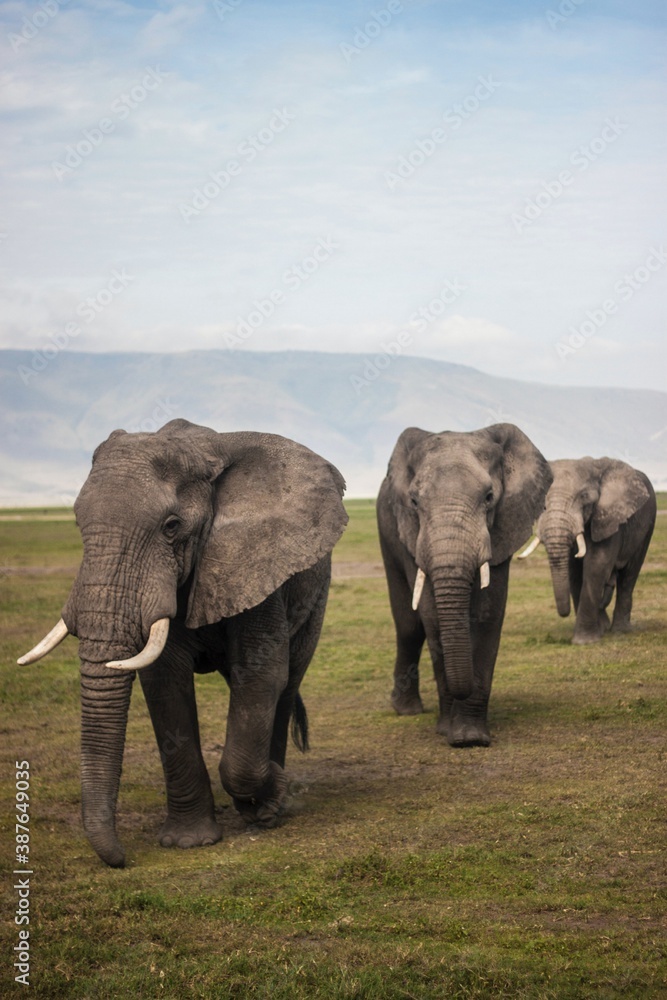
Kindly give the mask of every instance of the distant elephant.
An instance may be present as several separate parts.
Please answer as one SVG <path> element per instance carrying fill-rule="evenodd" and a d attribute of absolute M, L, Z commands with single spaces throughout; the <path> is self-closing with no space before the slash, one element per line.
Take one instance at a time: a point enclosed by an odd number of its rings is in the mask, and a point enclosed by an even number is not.
<path fill-rule="evenodd" d="M 84 545 L 83 561 L 58 626 L 18 663 L 34 662 L 70 633 L 79 637 L 82 711 L 82 809 L 85 832 L 100 858 L 112 867 L 124 866 L 124 853 L 115 832 L 115 816 L 132 682 L 138 669 L 160 751 L 166 781 L 168 814 L 159 837 L 163 846 L 187 847 L 217 842 L 223 834 L 215 819 L 213 797 L 200 746 L 193 672 L 221 671 L 231 688 L 226 743 L 220 766 L 221 782 L 246 820 L 271 827 L 282 810 L 286 792 L 284 766 L 290 717 L 295 742 L 305 750 L 308 724 L 298 689 L 319 640 L 330 580 L 330 553 L 348 521 L 342 502 L 344 480 L 333 466 L 300 444 L 275 435 L 249 432 L 219 433 L 178 418 L 155 433 L 114 432 L 94 452 L 92 468 L 74 506 Z"/>
<path fill-rule="evenodd" d="M 611 629 L 620 632 L 629 630 L 633 591 L 651 539 L 656 517 L 656 500 L 653 488 L 645 474 L 623 462 L 605 457 L 597 459 L 586 457 L 576 460 L 559 460 L 551 462 L 554 481 L 547 495 L 546 508 L 537 525 L 536 538 L 523 555 L 528 554 L 542 541 L 547 551 L 558 613 L 565 618 L 570 612 L 570 595 L 574 604 L 576 616 L 573 644 L 597 642 L 610 625 L 606 609 L 616 588 L 617 594 Z"/>
<path fill-rule="evenodd" d="M 529 538 L 535 518 L 541 513 L 551 477 L 547 461 L 522 431 L 514 425 L 505 423 L 466 433 L 448 432 L 434 433 L 408 427 L 399 437 L 377 500 L 378 525 L 397 643 L 392 704 L 399 714 L 413 714 L 423 711 L 419 690 L 418 662 L 425 638 L 429 645 L 439 697 L 438 733 L 446 737 L 452 746 L 490 745 L 487 709 L 505 609 L 511 555 Z"/>

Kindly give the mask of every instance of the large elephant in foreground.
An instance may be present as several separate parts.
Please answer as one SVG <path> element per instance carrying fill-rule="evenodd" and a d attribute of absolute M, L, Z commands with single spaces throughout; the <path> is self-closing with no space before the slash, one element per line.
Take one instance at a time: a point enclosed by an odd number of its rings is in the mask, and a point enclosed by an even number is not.
<path fill-rule="evenodd" d="M 173 420 L 156 433 L 115 432 L 95 451 L 92 468 L 74 508 L 84 544 L 83 561 L 59 623 L 46 639 L 18 662 L 32 663 L 70 633 L 79 638 L 82 714 L 82 809 L 85 832 L 100 858 L 113 867 L 123 867 L 124 854 L 115 832 L 115 816 L 132 682 L 138 669 L 165 771 L 168 814 L 160 835 L 162 845 L 187 847 L 217 842 L 223 834 L 215 819 L 212 791 L 200 747 L 193 673 L 220 670 L 229 684 L 230 698 L 225 747 L 220 766 L 221 782 L 246 820 L 272 826 L 282 809 L 286 791 L 284 766 L 290 717 L 295 742 L 305 750 L 308 724 L 298 688 L 318 643 L 330 580 L 330 552 L 348 520 L 341 500 L 345 482 L 334 467 L 301 445 L 276 435 L 248 432 L 219 434 L 184 420 Z"/>
<path fill-rule="evenodd" d="M 529 538 L 535 518 L 542 512 L 551 474 L 545 458 L 518 427 L 505 423 L 466 433 L 432 433 L 412 427 L 400 434 L 378 497 L 377 509 L 380 539 L 396 633 L 397 646 L 392 703 L 398 714 L 412 714 L 423 711 L 419 690 L 418 664 L 424 641 L 428 642 L 439 695 L 438 731 L 454 746 L 490 745 L 487 710 L 506 603 L 511 555 Z"/>
<path fill-rule="evenodd" d="M 577 617 L 572 642 L 582 644 L 598 641 L 610 625 L 606 609 L 616 588 L 617 593 L 611 629 L 615 631 L 629 631 L 633 591 L 651 539 L 656 517 L 656 499 L 652 485 L 644 473 L 621 461 L 605 457 L 597 459 L 586 457 L 575 460 L 557 460 L 550 463 L 554 479 L 546 499 L 546 509 L 538 521 L 535 539 L 523 555 L 529 554 L 541 540 L 547 551 L 558 613 L 564 617 L 569 615 L 571 596 Z"/>

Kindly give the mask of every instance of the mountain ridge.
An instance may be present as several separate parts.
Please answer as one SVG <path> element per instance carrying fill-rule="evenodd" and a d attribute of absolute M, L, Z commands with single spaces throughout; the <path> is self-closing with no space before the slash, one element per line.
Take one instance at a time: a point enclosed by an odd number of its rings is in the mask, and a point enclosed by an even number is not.
<path fill-rule="evenodd" d="M 5 473 L 0 491 L 0 505 L 70 504 L 86 476 L 94 447 L 114 429 L 153 430 L 177 416 L 221 430 L 265 430 L 295 438 L 335 463 L 346 478 L 349 496 L 375 496 L 397 436 L 407 426 L 416 425 L 431 430 L 471 430 L 498 422 L 517 423 L 549 459 L 607 454 L 643 469 L 658 488 L 667 486 L 667 392 L 613 387 L 568 387 L 496 377 L 467 366 L 385 351 L 375 355 L 291 350 L 286 351 L 198 350 L 169 353 L 147 351 L 102 353 L 68 351 L 44 352 L 0 349 L 0 380 L 5 434 L 0 444 Z"/>

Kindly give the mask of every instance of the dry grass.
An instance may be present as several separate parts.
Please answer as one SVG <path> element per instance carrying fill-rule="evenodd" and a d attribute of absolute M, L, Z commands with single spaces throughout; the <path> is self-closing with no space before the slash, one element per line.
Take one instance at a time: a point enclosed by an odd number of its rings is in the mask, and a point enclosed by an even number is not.
<path fill-rule="evenodd" d="M 197 679 L 204 748 L 226 837 L 216 847 L 184 852 L 162 850 L 155 841 L 165 805 L 162 774 L 146 709 L 138 689 L 132 703 L 118 824 L 130 863 L 124 871 L 106 870 L 92 853 L 79 826 L 77 645 L 70 639 L 38 667 L 19 669 L 13 661 L 54 622 L 67 595 L 79 552 L 75 525 L 67 522 L 3 522 L 0 526 L 0 563 L 24 567 L 24 575 L 3 575 L 2 697 L 4 706 L 3 865 L 7 904 L 1 947 L 6 960 L 17 937 L 13 919 L 13 759 L 30 759 L 32 779 L 32 992 L 41 997 L 124 997 L 521 998 L 658 997 L 667 995 L 665 944 L 665 651 L 667 632 L 667 518 L 661 517 L 636 594 L 635 632 L 588 647 L 570 646 L 572 623 L 555 614 L 544 555 L 513 565 L 510 598 L 490 709 L 492 748 L 453 751 L 434 733 L 436 697 L 429 666 L 423 668 L 424 716 L 398 719 L 388 707 L 394 641 L 383 579 L 362 577 L 334 581 L 322 641 L 302 689 L 309 712 L 313 749 L 305 756 L 290 752 L 292 814 L 279 829 L 263 833 L 244 827 L 220 787 L 217 773 L 227 700 L 223 682 L 213 674 Z M 371 503 L 351 502 L 351 526 L 334 555 L 341 562 L 379 562 Z M 22 995 L 6 973 L 1 995 Z"/>

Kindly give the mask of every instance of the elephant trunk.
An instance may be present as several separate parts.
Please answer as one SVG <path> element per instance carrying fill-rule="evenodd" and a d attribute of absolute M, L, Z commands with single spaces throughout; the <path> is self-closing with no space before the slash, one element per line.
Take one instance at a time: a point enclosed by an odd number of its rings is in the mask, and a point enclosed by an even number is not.
<path fill-rule="evenodd" d="M 124 867 L 125 857 L 115 831 L 115 815 L 124 750 L 128 712 L 135 670 L 108 669 L 107 663 L 135 656 L 145 645 L 149 630 L 156 619 L 172 617 L 176 609 L 175 587 L 152 585 L 147 573 L 136 569 L 136 562 L 105 551 L 103 560 L 98 552 L 84 560 L 63 613 L 63 618 L 70 632 L 78 636 L 81 667 L 81 760 L 83 825 L 91 845 L 103 861 L 112 867 Z M 93 539 L 90 549 L 101 547 L 97 539 Z"/>
<path fill-rule="evenodd" d="M 456 576 L 451 573 L 438 573 L 432 577 L 432 582 L 439 625 L 440 636 L 444 659 L 445 675 L 448 690 L 455 699 L 463 700 L 471 695 L 473 688 L 473 670 L 470 625 L 470 607 L 472 588 L 472 580 L 466 577 Z"/>
<path fill-rule="evenodd" d="M 575 538 L 583 531 L 583 520 L 577 516 L 568 500 L 558 498 L 551 510 L 541 518 L 538 527 L 548 555 L 554 593 L 558 614 L 566 618 L 570 613 L 570 578 L 569 563 Z"/>
<path fill-rule="evenodd" d="M 557 547 L 553 553 L 549 551 L 549 558 L 553 589 L 558 613 L 562 617 L 569 616 L 571 607 L 570 596 L 569 563 L 569 557 L 570 553 L 569 546 L 561 548 Z"/>
<path fill-rule="evenodd" d="M 123 867 L 126 859 L 115 830 L 115 815 L 124 750 L 127 719 L 134 673 L 113 671 L 94 663 L 81 662 L 81 695 L 82 717 L 81 740 L 82 814 L 85 831 L 92 846 L 101 859 L 111 867 Z"/>

